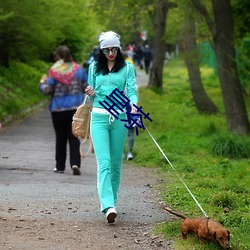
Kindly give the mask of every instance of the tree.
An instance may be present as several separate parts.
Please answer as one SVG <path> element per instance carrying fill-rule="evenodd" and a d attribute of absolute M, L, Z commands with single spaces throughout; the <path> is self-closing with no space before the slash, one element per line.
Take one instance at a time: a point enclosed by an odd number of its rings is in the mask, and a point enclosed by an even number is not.
<path fill-rule="evenodd" d="M 166 27 L 167 14 L 169 9 L 178 6 L 174 3 L 170 2 L 167 0 L 157 0 L 156 3 L 155 27 L 155 31 L 153 45 L 154 53 L 152 65 L 150 72 L 149 81 L 148 86 L 149 88 L 154 87 L 161 89 L 163 88 L 163 83 L 162 79 L 163 75 L 163 70 L 165 58 L 166 48 L 166 43 L 164 39 L 164 38 Z"/>
<path fill-rule="evenodd" d="M 195 19 L 192 5 L 188 3 L 185 7 L 185 24 L 184 33 L 185 47 L 184 47 L 186 58 L 186 62 L 188 71 L 189 79 L 191 90 L 196 106 L 200 113 L 207 113 L 209 114 L 218 112 L 218 108 L 216 106 L 211 100 L 207 94 L 202 83 L 200 72 L 200 59 L 199 55 L 197 51 L 196 36 L 196 30 Z M 191 15 L 192 12 L 192 17 Z"/>
<path fill-rule="evenodd" d="M 151 35 L 152 19 L 154 15 L 154 4 L 155 0 L 142 0 L 138 1 L 130 0 L 121 0 L 123 1 L 112 0 L 108 1 L 108 5 L 106 0 L 93 0 L 92 5 L 96 14 L 98 22 L 101 24 L 103 29 L 100 31 L 111 30 L 116 32 L 121 36 L 121 40 L 124 50 L 126 45 L 132 42 L 139 43 L 141 42 L 140 34 L 142 30 L 144 30 L 146 25 L 149 34 Z"/>
<path fill-rule="evenodd" d="M 37 59 L 48 60 L 55 48 L 60 44 L 65 43 L 71 50 L 74 58 L 82 60 L 83 52 L 89 45 L 91 49 L 94 35 L 94 29 L 88 27 L 95 27 L 95 19 L 90 15 L 92 11 L 86 11 L 87 5 L 89 1 L 82 0 L 71 2 L 62 0 L 52 1 L 36 0 L 34 9 L 34 0 L 19 1 L 13 0 L 0 0 L 0 11 L 1 15 L 0 22 L 0 63 L 8 68 L 11 59 L 27 62 Z"/>
<path fill-rule="evenodd" d="M 250 134 L 250 125 L 244 100 L 243 93 L 238 74 L 234 44 L 233 19 L 232 9 L 231 7 L 230 0 L 212 0 L 212 4 L 214 16 L 214 22 L 203 3 L 199 0 L 191 0 L 193 4 L 204 17 L 212 35 L 218 68 L 218 73 L 221 86 L 224 105 L 228 129 L 231 132 L 239 134 Z"/>

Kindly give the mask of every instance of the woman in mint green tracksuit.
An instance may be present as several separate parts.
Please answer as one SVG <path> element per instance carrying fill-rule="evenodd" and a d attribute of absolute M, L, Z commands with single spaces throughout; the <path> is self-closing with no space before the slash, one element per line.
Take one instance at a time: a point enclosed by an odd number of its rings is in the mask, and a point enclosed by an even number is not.
<path fill-rule="evenodd" d="M 113 223 L 117 215 L 115 205 L 117 201 L 118 190 L 120 185 L 122 158 L 124 146 L 128 130 L 124 125 L 125 123 L 119 120 L 123 119 L 126 120 L 127 118 L 125 110 L 122 110 L 114 104 L 120 105 L 114 100 L 111 101 L 106 97 L 111 95 L 112 92 L 117 90 L 126 92 L 126 95 L 130 102 L 132 109 L 131 113 L 136 113 L 136 108 L 132 105 L 137 103 L 137 97 L 135 81 L 135 71 L 133 65 L 125 62 L 120 49 L 120 44 L 119 35 L 111 31 L 102 33 L 99 37 L 100 47 L 99 56 L 95 62 L 91 64 L 89 68 L 88 81 L 89 86 L 87 87 L 86 92 L 93 101 L 93 108 L 91 116 L 91 123 L 90 130 L 96 156 L 98 169 L 97 178 L 97 184 L 98 192 L 101 204 L 101 211 L 105 213 L 108 223 Z M 105 100 L 109 106 L 113 106 L 118 112 L 117 117 L 113 116 L 103 105 Z"/>

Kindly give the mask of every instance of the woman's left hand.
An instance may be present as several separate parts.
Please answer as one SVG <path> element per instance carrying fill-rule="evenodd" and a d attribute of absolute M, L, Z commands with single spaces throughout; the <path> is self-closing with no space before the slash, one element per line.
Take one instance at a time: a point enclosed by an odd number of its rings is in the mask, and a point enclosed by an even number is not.
<path fill-rule="evenodd" d="M 137 113 L 137 109 L 134 105 L 138 106 L 136 105 L 138 104 L 134 103 L 131 105 L 131 112 L 132 114 L 136 114 Z"/>

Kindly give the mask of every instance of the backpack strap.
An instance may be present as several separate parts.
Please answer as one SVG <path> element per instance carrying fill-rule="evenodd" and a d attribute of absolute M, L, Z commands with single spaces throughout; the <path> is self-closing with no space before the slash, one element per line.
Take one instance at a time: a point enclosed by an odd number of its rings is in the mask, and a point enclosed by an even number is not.
<path fill-rule="evenodd" d="M 94 153 L 93 143 L 90 135 L 91 134 L 87 135 L 87 132 L 85 138 L 83 138 L 80 144 L 79 150 L 80 152 L 81 157 L 83 158 L 87 157 L 87 156 L 90 152 Z M 88 141 L 89 141 L 89 147 L 86 153 L 84 153 L 83 148 L 84 144 Z M 88 121 L 88 125 L 87 130 L 89 130 L 90 124 L 90 117 L 89 115 Z"/>
<path fill-rule="evenodd" d="M 128 69 L 129 71 L 128 66 L 129 68 L 127 61 L 126 64 L 126 83 L 127 85 L 128 73 Z"/>
<path fill-rule="evenodd" d="M 93 145 L 92 140 L 90 134 L 90 132 L 86 133 L 84 138 L 80 139 L 81 141 L 79 149 L 80 154 L 82 158 L 88 157 L 87 156 L 90 152 L 94 153 Z M 89 146 L 86 152 L 85 154 L 83 148 L 84 144 L 88 141 L 89 141 Z M 90 131 L 90 116 L 89 114 L 87 123 L 87 127 L 86 131 Z M 83 105 L 86 105 L 86 101 L 88 96 L 86 95 L 84 99 Z"/>
<path fill-rule="evenodd" d="M 92 77 L 92 82 L 94 86 L 94 72 L 95 60 L 92 64 L 92 75 L 91 73 Z"/>
<path fill-rule="evenodd" d="M 94 150 L 92 140 L 93 139 L 89 138 L 89 147 L 86 153 L 84 153 L 83 148 L 84 145 L 87 141 L 87 139 L 84 139 L 81 143 L 79 148 L 80 154 L 82 158 L 86 158 L 90 152 L 94 153 Z"/>
<path fill-rule="evenodd" d="M 127 97 L 127 88 L 128 84 L 127 86 L 128 74 L 129 66 L 127 62 L 126 63 L 126 74 L 125 83 L 124 92 Z"/>

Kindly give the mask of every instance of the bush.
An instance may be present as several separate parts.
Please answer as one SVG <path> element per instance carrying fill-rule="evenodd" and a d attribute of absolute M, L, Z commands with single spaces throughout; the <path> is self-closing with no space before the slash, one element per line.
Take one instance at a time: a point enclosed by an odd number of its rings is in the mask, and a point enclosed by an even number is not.
<path fill-rule="evenodd" d="M 232 209 L 236 207 L 237 206 L 236 201 L 233 196 L 232 193 L 224 192 L 220 192 L 222 193 L 216 194 L 211 198 L 211 199 L 210 203 L 215 206 L 223 208 L 223 209 L 226 208 Z"/>
<path fill-rule="evenodd" d="M 38 89 L 38 85 L 41 77 L 48 69 L 48 64 L 38 61 L 33 62 L 31 66 L 17 61 L 12 61 L 9 68 L 0 67 L 0 122 L 4 123 L 10 115 L 17 118 L 23 111 L 32 107 L 39 103 L 46 98 Z"/>
<path fill-rule="evenodd" d="M 211 150 L 213 154 L 233 159 L 248 158 L 249 158 L 250 154 L 250 149 L 249 142 L 247 142 L 247 138 L 242 138 L 238 136 L 234 135 L 227 135 L 225 136 L 220 136 L 213 139 L 211 145 Z"/>

